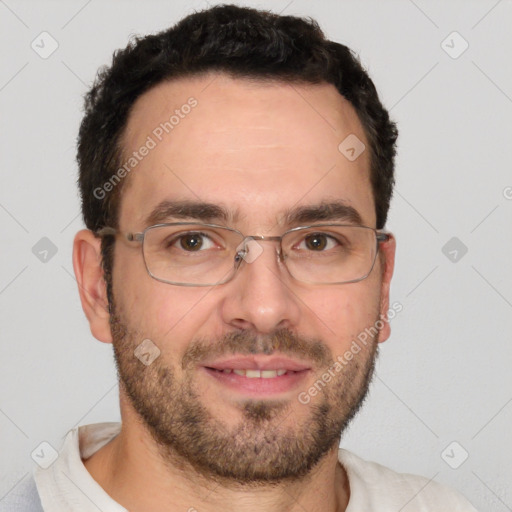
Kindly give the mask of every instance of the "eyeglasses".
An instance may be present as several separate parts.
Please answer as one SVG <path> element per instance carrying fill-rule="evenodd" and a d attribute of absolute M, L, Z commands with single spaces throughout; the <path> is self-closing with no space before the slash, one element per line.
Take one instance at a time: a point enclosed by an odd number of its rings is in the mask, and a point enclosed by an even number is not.
<path fill-rule="evenodd" d="M 321 224 L 290 229 L 281 236 L 246 236 L 236 229 L 218 225 L 186 222 L 153 225 L 138 233 L 121 233 L 110 227 L 105 227 L 96 232 L 100 236 L 122 235 L 128 241 L 142 243 L 143 258 L 149 275 L 158 281 L 179 286 L 212 286 L 226 283 L 233 278 L 243 261 L 251 264 L 264 251 L 259 242 L 278 242 L 277 256 L 291 276 L 298 281 L 313 284 L 342 284 L 360 281 L 368 277 L 374 266 L 380 242 L 388 241 L 391 235 L 369 227 L 339 224 Z"/>

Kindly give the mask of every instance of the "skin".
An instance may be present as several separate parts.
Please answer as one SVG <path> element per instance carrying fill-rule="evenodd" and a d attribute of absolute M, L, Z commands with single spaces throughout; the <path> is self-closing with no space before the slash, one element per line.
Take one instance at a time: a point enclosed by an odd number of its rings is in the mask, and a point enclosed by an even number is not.
<path fill-rule="evenodd" d="M 122 232 L 143 231 L 145 216 L 163 199 L 208 201 L 240 213 L 239 218 L 226 224 L 250 235 L 279 235 L 294 226 L 286 224 L 283 212 L 298 205 L 317 205 L 326 201 L 343 200 L 358 210 L 365 226 L 376 227 L 375 207 L 369 177 L 368 150 L 352 163 L 337 150 L 340 142 L 352 132 L 368 146 L 360 121 L 351 105 L 330 84 L 294 85 L 233 79 L 219 73 L 160 84 L 139 98 L 131 112 L 123 143 L 127 154 L 139 148 L 154 129 L 193 95 L 199 103 L 137 166 L 123 185 L 118 223 Z M 285 329 L 303 340 L 316 340 L 332 358 L 344 353 L 359 334 L 387 314 L 395 251 L 395 238 L 380 244 L 380 253 L 370 276 L 359 282 L 342 285 L 309 285 L 293 281 L 277 258 L 273 245 L 264 243 L 264 252 L 252 263 L 243 265 L 233 280 L 218 287 L 178 287 L 156 281 L 147 274 L 139 244 L 116 242 L 113 283 L 116 311 L 125 329 L 124 346 L 118 324 L 110 325 L 99 240 L 88 230 L 79 231 L 74 240 L 74 264 L 82 305 L 95 339 L 124 348 L 136 346 L 144 337 L 155 341 L 162 353 L 145 376 L 153 383 L 155 367 L 173 369 L 176 385 L 195 389 L 200 404 L 226 432 L 234 432 L 244 418 L 243 397 L 229 392 L 196 368 L 182 368 L 183 357 L 198 339 L 222 346 L 228 334 L 248 332 L 271 344 L 275 330 Z M 165 510 L 232 511 L 345 511 L 350 494 L 347 477 L 337 458 L 337 441 L 307 475 L 270 484 L 243 485 L 204 474 L 158 444 L 138 413 L 121 382 L 120 395 L 122 433 L 83 463 L 92 476 L 114 499 L 133 512 Z M 335 399 L 349 384 L 346 374 L 353 369 L 355 388 L 364 386 L 361 368 L 375 357 L 376 345 L 391 335 L 387 322 L 369 348 L 358 354 L 332 384 L 305 405 L 297 400 L 298 391 L 307 390 L 326 369 L 315 366 L 300 389 L 288 394 L 265 425 L 280 435 L 300 436 L 317 406 L 326 401 L 340 417 L 345 413 Z M 119 356 L 126 371 L 144 371 L 138 361 L 126 349 Z"/>

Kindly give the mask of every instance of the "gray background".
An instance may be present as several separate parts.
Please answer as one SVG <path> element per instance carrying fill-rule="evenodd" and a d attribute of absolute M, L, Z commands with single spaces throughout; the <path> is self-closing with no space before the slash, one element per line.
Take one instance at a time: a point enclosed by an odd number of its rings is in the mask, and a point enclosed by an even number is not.
<path fill-rule="evenodd" d="M 425 0 L 375 1 L 280 1 L 238 3 L 315 17 L 330 38 L 350 45 L 362 58 L 400 129 L 397 184 L 388 225 L 399 241 L 391 299 L 404 307 L 392 321 L 392 337 L 381 348 L 378 372 L 365 407 L 342 440 L 342 446 L 402 472 L 418 473 L 460 489 L 481 511 L 512 511 L 512 371 L 511 315 L 512 311 L 512 171 L 511 167 L 512 113 L 512 2 L 504 0 L 429 2 Z M 71 262 L 72 238 L 82 226 L 76 186 L 75 139 L 81 115 L 82 98 L 98 67 L 109 62 L 113 50 L 125 46 L 130 35 L 159 31 L 192 11 L 209 5 L 203 1 L 106 1 L 28 2 L 0 0 L 0 37 L 3 50 L 0 73 L 1 145 L 0 221 L 1 225 L 0 276 L 1 343 L 0 376 L 0 498 L 10 491 L 35 465 L 29 454 L 45 440 L 58 449 L 66 432 L 75 425 L 119 419 L 116 381 L 111 346 L 98 343 L 90 333 L 80 305 Z M 46 30 L 59 45 L 55 52 L 44 59 L 30 46 L 33 41 L 39 52 L 50 51 L 52 42 L 42 32 Z M 48 245 L 47 237 L 58 251 L 45 254 Z"/>

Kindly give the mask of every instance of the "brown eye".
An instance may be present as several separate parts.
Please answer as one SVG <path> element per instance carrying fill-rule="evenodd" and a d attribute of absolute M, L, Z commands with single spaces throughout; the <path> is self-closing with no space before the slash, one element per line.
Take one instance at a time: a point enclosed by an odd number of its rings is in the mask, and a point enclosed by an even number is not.
<path fill-rule="evenodd" d="M 321 251 L 325 249 L 328 243 L 328 239 L 327 235 L 319 233 L 320 234 L 313 234 L 309 235 L 305 238 L 305 242 L 306 246 L 309 250 L 316 251 Z"/>
<path fill-rule="evenodd" d="M 196 251 L 200 250 L 203 245 L 202 235 L 198 234 L 188 234 L 180 237 L 180 244 L 183 249 L 187 251 Z"/>

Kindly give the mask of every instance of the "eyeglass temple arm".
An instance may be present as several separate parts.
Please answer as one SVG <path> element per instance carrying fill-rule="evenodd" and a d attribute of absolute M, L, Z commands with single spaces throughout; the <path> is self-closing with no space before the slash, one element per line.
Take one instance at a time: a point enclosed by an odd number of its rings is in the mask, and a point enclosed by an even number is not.
<path fill-rule="evenodd" d="M 95 232 L 96 235 L 101 237 L 106 236 L 114 236 L 117 234 L 117 230 L 115 228 L 109 227 L 104 227 L 102 228 L 101 228 Z"/>
<path fill-rule="evenodd" d="M 391 234 L 389 233 L 377 232 L 376 235 L 377 241 L 380 242 L 384 242 L 390 240 L 391 236 Z"/>
<path fill-rule="evenodd" d="M 118 234 L 122 234 L 114 228 L 110 227 L 103 227 L 95 232 L 95 234 L 101 237 L 104 236 L 115 236 Z M 130 233 L 132 232 L 124 234 L 124 236 L 128 241 L 132 241 L 143 242 L 144 233 Z"/>

